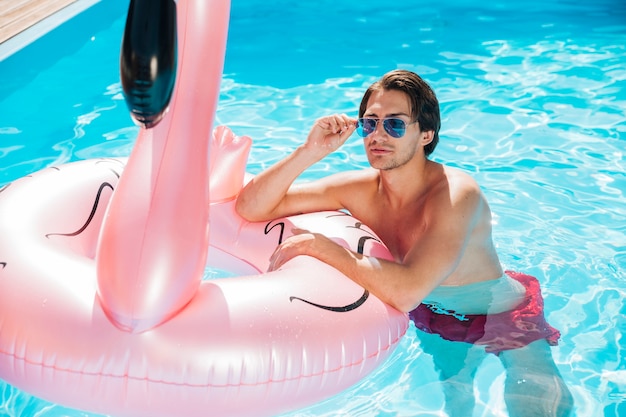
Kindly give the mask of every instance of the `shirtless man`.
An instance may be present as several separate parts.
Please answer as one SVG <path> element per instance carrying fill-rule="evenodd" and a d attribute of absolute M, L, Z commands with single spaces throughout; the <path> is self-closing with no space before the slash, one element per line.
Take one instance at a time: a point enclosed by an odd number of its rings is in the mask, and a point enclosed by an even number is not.
<path fill-rule="evenodd" d="M 415 322 L 421 320 L 418 307 L 430 306 L 435 314 L 450 314 L 454 316 L 475 315 L 482 318 L 509 312 L 524 303 L 527 287 L 503 272 L 491 236 L 491 214 L 488 204 L 477 183 L 468 174 L 427 159 L 439 141 L 440 116 L 438 101 L 434 92 L 418 75 L 409 71 L 395 70 L 386 74 L 366 91 L 361 102 L 358 121 L 344 114 L 322 117 L 315 122 L 306 141 L 291 154 L 250 181 L 238 197 L 236 209 L 241 216 L 251 221 L 260 221 L 314 211 L 345 209 L 373 230 L 388 247 L 394 259 L 390 261 L 360 255 L 342 247 L 322 235 L 298 229 L 277 248 L 270 261 L 270 269 L 277 269 L 294 256 L 309 255 L 331 265 L 388 304 L 403 312 L 410 312 Z M 543 310 L 538 320 L 542 329 L 521 342 L 521 346 L 542 344 L 543 358 L 549 357 L 546 374 L 557 375 L 556 392 L 547 405 L 543 399 L 548 388 L 544 386 L 532 391 L 521 392 L 513 381 L 507 384 L 513 393 L 509 411 L 513 416 L 516 398 L 524 416 L 565 415 L 571 399 L 552 360 L 546 340 L 559 334 L 543 321 Z M 355 130 L 363 137 L 365 149 L 371 168 L 358 171 L 342 172 L 310 183 L 293 183 L 303 171 L 343 145 Z M 485 332 L 462 339 L 447 339 L 480 344 L 481 337 L 501 340 Z M 493 347 L 488 340 L 485 345 L 497 354 L 518 350 L 519 345 Z M 540 396 L 535 414 L 526 399 L 528 395 Z"/>

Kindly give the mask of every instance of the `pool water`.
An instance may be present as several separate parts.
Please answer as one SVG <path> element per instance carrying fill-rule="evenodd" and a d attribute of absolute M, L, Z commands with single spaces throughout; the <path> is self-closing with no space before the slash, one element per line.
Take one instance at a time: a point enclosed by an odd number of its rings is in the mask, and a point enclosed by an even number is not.
<path fill-rule="evenodd" d="M 401 0 L 391 3 L 360 0 L 302 2 L 291 0 L 234 0 L 217 122 L 254 139 L 248 170 L 254 174 L 285 156 L 304 139 L 314 119 L 335 111 L 355 115 L 364 89 L 386 71 L 397 67 L 417 71 L 434 87 L 442 107 L 441 139 L 432 159 L 465 170 L 477 179 L 488 199 L 494 216 L 494 238 L 504 267 L 535 275 L 541 283 L 548 322 L 563 332 L 558 346 L 552 348 L 553 358 L 574 399 L 576 417 L 626 416 L 626 195 L 626 3 L 620 0 L 480 2 L 465 0 Z M 128 155 L 137 133 L 123 101 L 118 70 L 119 47 L 128 0 L 108 0 L 95 5 L 0 63 L 0 185 L 50 165 L 95 157 Z M 487 355 L 478 370 L 474 388 L 475 410 L 446 410 L 440 379 L 412 326 L 389 361 L 355 387 L 323 403 L 289 414 L 293 416 L 508 416 L 502 397 L 504 372 L 497 357 Z M 46 403 L 0 381 L 0 416 L 87 416 L 91 414 Z M 329 173 L 368 166 L 361 140 L 355 135 L 343 148 L 303 174 L 302 181 Z"/>

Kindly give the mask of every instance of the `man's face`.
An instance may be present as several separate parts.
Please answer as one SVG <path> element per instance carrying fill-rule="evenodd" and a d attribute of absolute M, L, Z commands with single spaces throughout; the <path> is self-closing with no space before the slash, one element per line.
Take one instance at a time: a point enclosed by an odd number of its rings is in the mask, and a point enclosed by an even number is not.
<path fill-rule="evenodd" d="M 418 124 L 412 120 L 410 102 L 408 96 L 403 92 L 395 90 L 383 91 L 374 92 L 369 99 L 363 117 L 377 119 L 373 132 L 364 138 L 364 144 L 369 163 L 374 169 L 389 170 L 397 168 L 406 164 L 420 152 L 423 153 L 423 148 L 420 144 L 421 131 Z M 403 136 L 396 138 L 385 129 L 383 120 L 387 118 L 394 118 L 402 120 L 406 126 Z"/>

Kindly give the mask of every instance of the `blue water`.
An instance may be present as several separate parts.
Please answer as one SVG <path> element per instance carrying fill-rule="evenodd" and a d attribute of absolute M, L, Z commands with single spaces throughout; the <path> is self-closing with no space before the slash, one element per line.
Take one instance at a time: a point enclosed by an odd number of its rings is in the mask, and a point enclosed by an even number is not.
<path fill-rule="evenodd" d="M 217 122 L 255 139 L 248 168 L 253 174 L 277 161 L 301 143 L 314 119 L 331 112 L 355 114 L 365 87 L 389 69 L 404 68 L 419 72 L 437 91 L 442 111 L 441 141 L 432 158 L 471 173 L 483 187 L 494 215 L 494 238 L 504 266 L 537 276 L 543 289 L 547 320 L 563 332 L 559 345 L 552 348 L 553 357 L 575 400 L 575 416 L 626 416 L 626 221 L 626 4 L 619 0 L 480 2 L 465 0 L 401 0 L 394 2 L 355 1 L 234 0 Z M 129 155 L 136 133 L 122 98 L 118 72 L 118 56 L 127 0 L 106 0 L 81 14 L 0 64 L 0 185 L 49 165 L 93 157 Z M 350 391 L 290 416 L 447 416 L 439 379 L 412 326 L 390 361 Z M 459 411 L 461 416 L 508 416 L 502 397 L 503 369 L 496 357 L 487 356 L 476 374 L 475 412 Z M 84 416 L 88 414 L 43 402 L 0 382 L 0 414 L 15 416 Z M 355 136 L 342 149 L 308 171 L 303 179 L 368 165 L 359 139 Z"/>

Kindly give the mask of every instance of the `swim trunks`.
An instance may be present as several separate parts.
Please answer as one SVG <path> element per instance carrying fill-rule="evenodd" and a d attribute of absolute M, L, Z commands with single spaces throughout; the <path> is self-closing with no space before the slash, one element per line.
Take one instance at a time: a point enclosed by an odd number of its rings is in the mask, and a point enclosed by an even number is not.
<path fill-rule="evenodd" d="M 526 295 L 523 301 L 512 310 L 494 314 L 482 315 L 461 315 L 451 311 L 444 311 L 432 305 L 422 304 L 408 314 L 418 329 L 431 334 L 438 334 L 444 339 L 451 341 L 459 341 L 485 346 L 487 352 L 497 355 L 502 351 L 523 347 L 537 340 L 546 339 L 550 345 L 556 346 L 561 333 L 546 322 L 543 309 L 543 300 L 539 283 L 535 277 L 521 273 L 506 270 L 507 275 L 521 283 L 526 288 Z"/>

